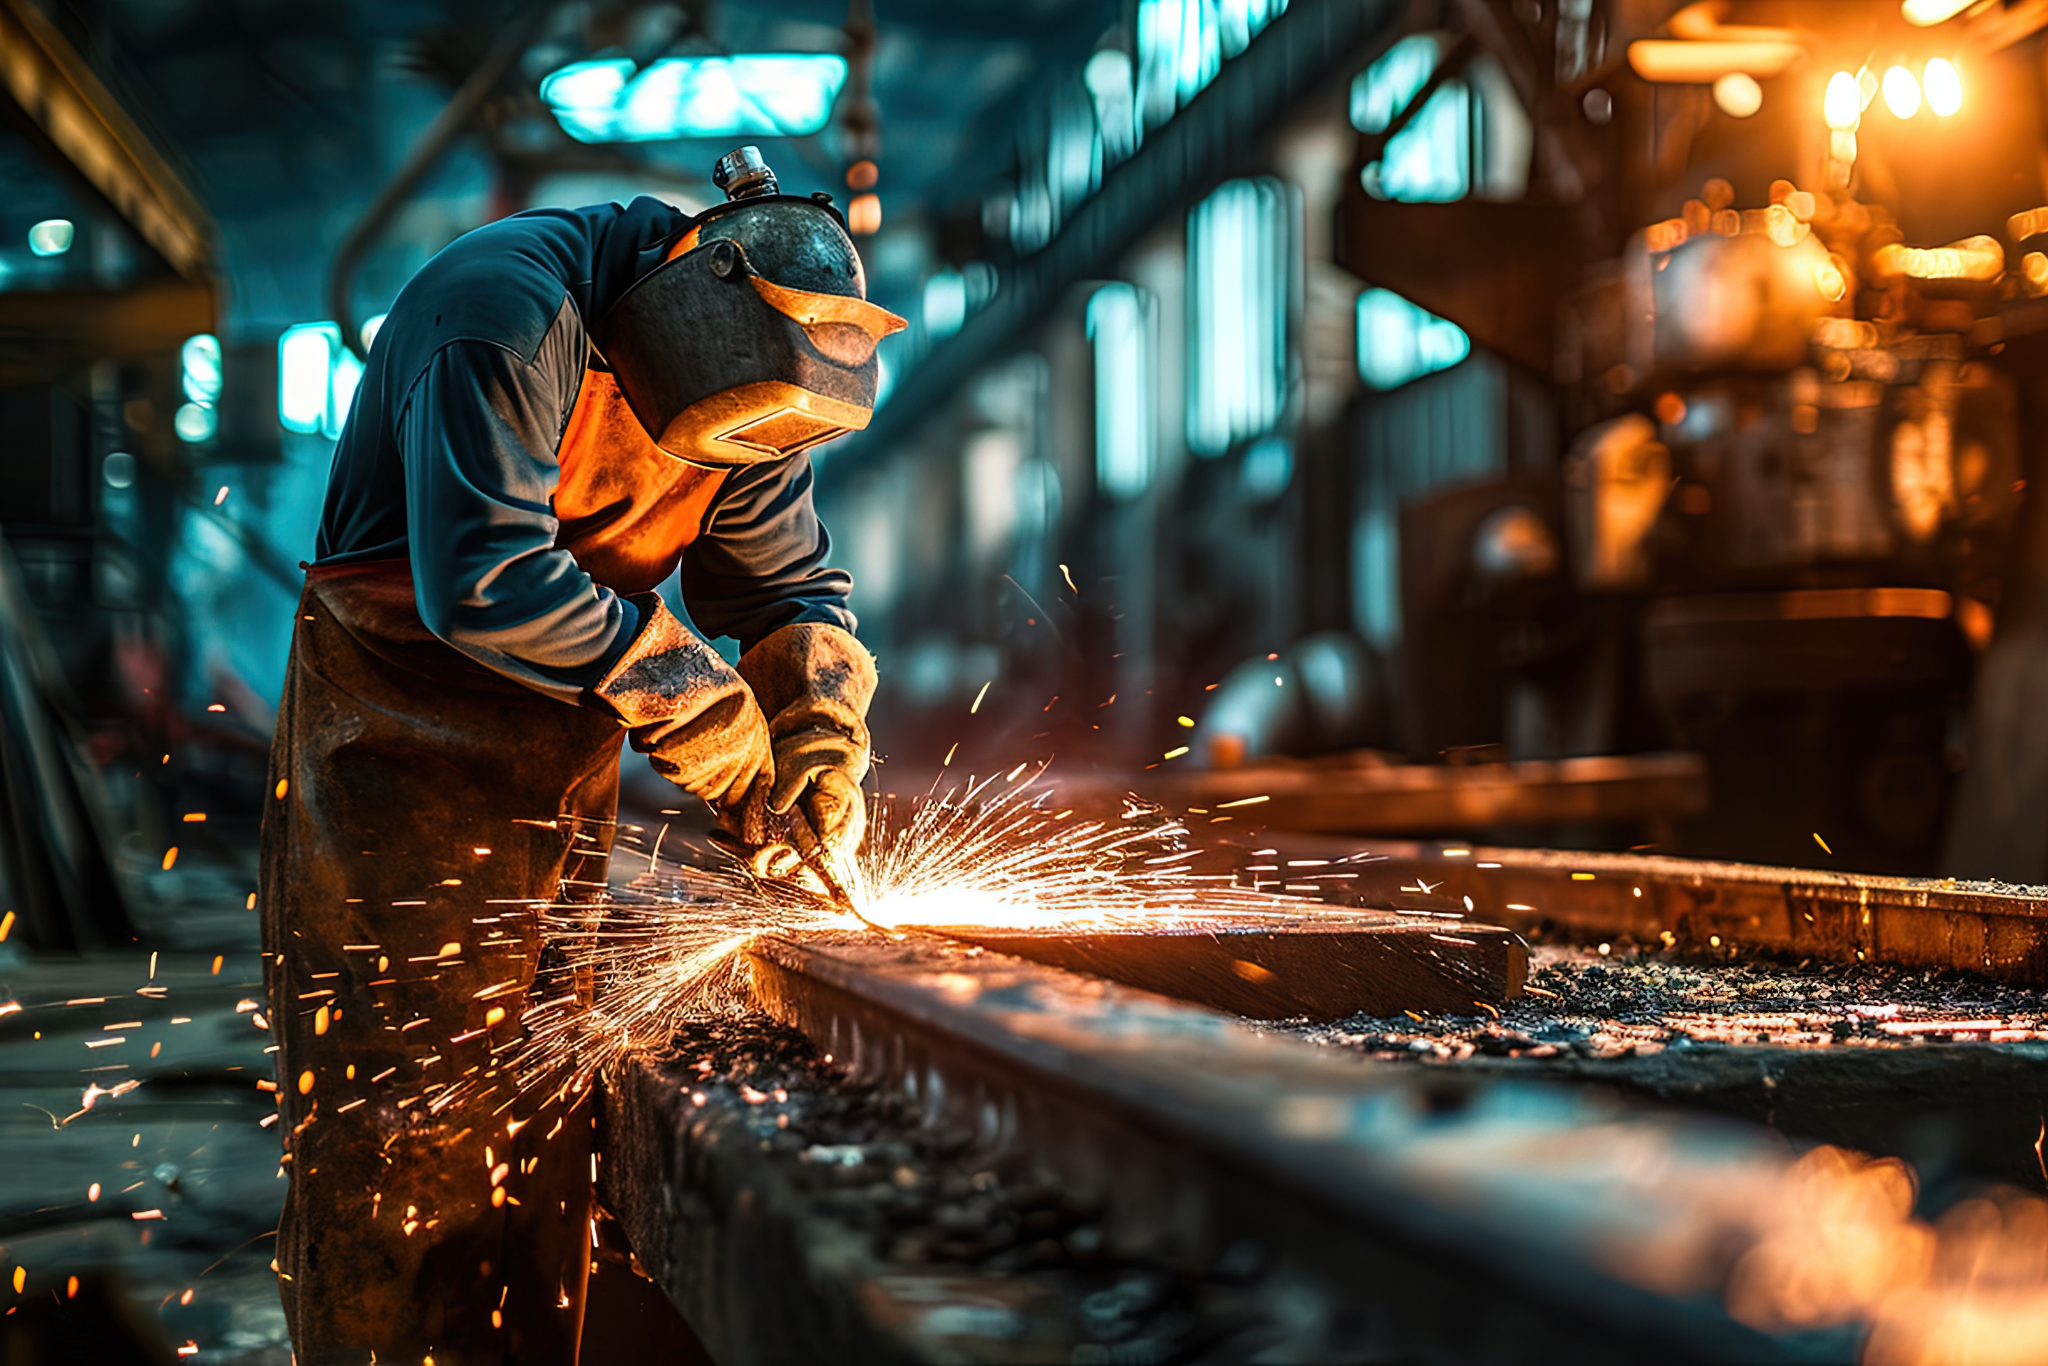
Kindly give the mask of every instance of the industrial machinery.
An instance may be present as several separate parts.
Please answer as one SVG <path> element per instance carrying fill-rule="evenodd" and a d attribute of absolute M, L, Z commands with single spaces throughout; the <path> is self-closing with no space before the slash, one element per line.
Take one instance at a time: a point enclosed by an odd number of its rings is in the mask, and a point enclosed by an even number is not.
<path fill-rule="evenodd" d="M 1889 8 L 1776 7 L 1766 28 L 1724 6 L 1692 5 L 1571 82 L 1525 81 L 1540 113 L 1530 191 L 1522 202 L 1395 203 L 1363 183 L 1345 194 L 1342 258 L 1349 267 L 1442 313 L 1514 361 L 1512 384 L 1556 396 L 1562 455 L 1427 488 L 1400 509 L 1401 745 L 1413 758 L 1497 745 L 1511 760 L 1685 749 L 1704 754 L 1714 799 L 1700 812 L 1605 834 L 1684 852 L 1897 871 L 1955 869 L 2019 878 L 2037 870 L 2038 821 L 2018 834 L 2008 769 L 2033 761 L 1969 741 L 1979 666 L 2019 637 L 2008 613 L 2024 595 L 2022 523 L 2039 431 L 2033 313 L 2048 275 L 2038 177 L 2010 171 L 1984 143 L 2022 140 L 2036 97 L 2011 26 L 1917 30 Z M 1778 45 L 1764 113 L 1713 85 L 1763 60 L 1735 40 Z M 1454 6 L 1472 25 L 1462 44 L 1446 36 L 1436 85 L 1501 44 L 1502 35 Z M 1359 139 L 1362 177 L 1388 152 L 1385 136 Z M 1972 52 L 1970 105 L 1945 55 Z M 1564 181 L 1601 163 L 1605 184 Z M 1999 733 L 1987 714 L 1980 689 L 1975 730 Z M 1624 61 L 1647 83 L 1614 79 Z"/>

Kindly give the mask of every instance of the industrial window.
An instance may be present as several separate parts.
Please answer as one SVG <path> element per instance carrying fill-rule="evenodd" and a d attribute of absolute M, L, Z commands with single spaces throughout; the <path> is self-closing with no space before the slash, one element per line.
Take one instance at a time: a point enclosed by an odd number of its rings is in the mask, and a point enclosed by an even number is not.
<path fill-rule="evenodd" d="M 1097 124 L 1101 134 L 1103 159 L 1106 166 L 1121 162 L 1135 151 L 1142 132 L 1139 122 L 1131 63 L 1124 51 L 1106 47 L 1093 54 L 1083 69 L 1083 83 L 1093 103 Z"/>
<path fill-rule="evenodd" d="M 1099 187 L 1104 161 L 1104 139 L 1094 98 L 1079 79 L 1061 83 L 1044 109 L 1031 111 L 1024 121 L 1018 190 L 1010 209 L 1009 236 L 1020 251 L 1034 251 L 1048 243 L 1067 215 Z"/>
<path fill-rule="evenodd" d="M 1095 396 L 1095 466 L 1098 489 L 1108 498 L 1126 499 L 1143 494 L 1150 485 L 1154 470 L 1154 427 L 1152 371 L 1156 359 L 1157 303 L 1148 292 L 1120 282 L 1102 286 L 1090 297 L 1086 312 L 1087 335 L 1093 343 Z"/>
<path fill-rule="evenodd" d="M 627 57 L 571 63 L 542 80 L 539 92 L 564 131 L 587 143 L 663 140 L 681 137 L 793 136 L 814 134 L 824 127 L 849 71 L 846 60 L 835 54 L 777 53 L 662 58 L 640 69 Z"/>
<path fill-rule="evenodd" d="M 1224 60 L 1238 56 L 1272 20 L 1286 10 L 1286 0 L 1140 0 L 1137 11 L 1137 96 L 1143 128 L 1157 128 L 1212 81 Z"/>
<path fill-rule="evenodd" d="M 1189 449 L 1202 456 L 1219 456 L 1237 443 L 1271 432 L 1281 420 L 1289 394 L 1292 365 L 1289 332 L 1301 270 L 1299 193 L 1278 179 L 1262 178 L 1228 182 L 1191 211 L 1188 230 L 1188 289 L 1192 318 L 1189 339 L 1187 437 Z"/>
<path fill-rule="evenodd" d="M 279 418 L 286 431 L 338 438 L 346 419 L 362 374 L 362 364 L 343 344 L 338 326 L 330 321 L 295 325 L 284 332 L 279 343 Z"/>
<path fill-rule="evenodd" d="M 1457 365 L 1470 353 L 1469 337 L 1455 324 L 1430 313 L 1397 294 L 1379 288 L 1361 292 L 1357 304 L 1357 343 L 1359 376 L 1372 389 L 1391 390 L 1422 376 Z"/>
<path fill-rule="evenodd" d="M 1533 137 L 1531 125 L 1497 60 L 1483 53 L 1467 62 L 1458 75 L 1443 80 L 1397 134 L 1387 141 L 1380 160 L 1366 166 L 1361 177 L 1365 188 L 1376 197 L 1403 202 L 1445 202 L 1471 195 L 1499 199 L 1518 199 L 1526 188 Z M 1417 34 L 1399 41 L 1353 81 L 1350 100 L 1351 121 L 1361 132 L 1380 133 L 1389 128 L 1427 84 L 1448 45 L 1436 34 Z"/>
<path fill-rule="evenodd" d="M 927 278 L 922 291 L 921 318 L 925 332 L 930 339 L 938 340 L 958 332 L 967 317 L 967 295 L 965 278 L 957 272 L 940 271 Z"/>
<path fill-rule="evenodd" d="M 217 410 L 222 392 L 222 354 L 219 340 L 211 334 L 196 334 L 181 345 L 181 386 L 186 400 L 173 415 L 173 428 L 181 440 L 191 444 L 210 440 L 218 430 Z"/>

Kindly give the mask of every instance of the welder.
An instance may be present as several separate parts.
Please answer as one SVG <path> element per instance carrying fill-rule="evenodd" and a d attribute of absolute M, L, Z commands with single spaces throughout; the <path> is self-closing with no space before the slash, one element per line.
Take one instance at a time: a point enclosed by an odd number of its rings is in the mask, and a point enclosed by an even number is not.
<path fill-rule="evenodd" d="M 875 344 L 903 321 L 866 301 L 863 265 L 829 196 L 786 196 L 752 147 L 722 158 L 713 176 L 729 199 L 695 216 L 656 200 L 519 214 L 465 234 L 405 286 L 375 338 L 332 467 L 316 551 L 301 599 L 272 758 L 260 890 L 288 1190 L 275 1257 L 299 1366 L 347 1362 L 574 1363 L 592 1235 L 593 1107 L 580 1079 L 537 1094 L 500 1067 L 528 1009 L 566 986 L 539 929 L 539 907 L 600 892 L 615 824 L 621 739 L 712 812 L 771 871 L 843 868 L 862 837 L 873 671 L 813 506 L 810 448 L 867 422 L 875 399 Z M 692 629 L 655 591 L 676 569 Z M 736 667 L 708 642 L 723 635 L 740 644 Z"/>

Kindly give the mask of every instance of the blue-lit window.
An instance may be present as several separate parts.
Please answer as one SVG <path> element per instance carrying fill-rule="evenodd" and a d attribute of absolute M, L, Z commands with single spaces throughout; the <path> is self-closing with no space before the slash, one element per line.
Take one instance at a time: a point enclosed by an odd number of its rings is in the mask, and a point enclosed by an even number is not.
<path fill-rule="evenodd" d="M 1526 185 L 1532 137 L 1528 116 L 1517 101 L 1503 69 L 1489 54 L 1474 58 L 1461 77 L 1444 80 L 1384 148 L 1382 159 L 1367 166 L 1361 176 L 1365 188 L 1376 197 L 1403 202 L 1447 202 L 1474 193 L 1493 198 L 1519 198 Z M 1420 93 L 1437 67 L 1444 47 L 1436 36 L 1421 33 L 1399 41 L 1354 80 L 1350 95 L 1350 121 L 1362 132 L 1383 133 Z"/>
<path fill-rule="evenodd" d="M 1157 307 L 1152 295 L 1125 282 L 1103 285 L 1090 297 L 1086 311 L 1086 331 L 1093 345 L 1096 424 L 1095 461 L 1097 487 L 1107 497 L 1120 499 L 1140 496 L 1150 485 L 1154 471 L 1154 412 L 1152 378 L 1156 351 Z"/>
<path fill-rule="evenodd" d="M 40 257 L 60 255 L 69 251 L 75 241 L 75 227 L 71 221 L 63 219 L 52 219 L 38 222 L 28 231 L 28 244 L 33 255 Z"/>
<path fill-rule="evenodd" d="M 1350 92 L 1350 118 L 1360 132 L 1382 133 L 1428 81 L 1439 59 L 1440 50 L 1437 38 L 1420 33 L 1400 40 L 1354 80 Z"/>
<path fill-rule="evenodd" d="M 1448 80 L 1442 83 L 1407 126 L 1387 143 L 1382 160 L 1365 171 L 1365 187 L 1377 197 L 1406 202 L 1446 202 L 1464 197 L 1470 191 L 1471 103 L 1469 92 L 1462 81 Z"/>
<path fill-rule="evenodd" d="M 633 62 L 623 58 L 571 63 L 542 80 L 539 93 L 566 132 L 587 143 L 648 141 L 687 137 L 801 136 L 822 130 L 847 76 L 846 59 L 834 54 L 745 54 L 741 55 L 662 58 L 637 71 Z"/>
<path fill-rule="evenodd" d="M 1243 52 L 1265 27 L 1286 9 L 1286 0 L 1220 0 L 1218 7 L 1218 26 L 1222 54 L 1226 59 L 1233 58 Z"/>
<path fill-rule="evenodd" d="M 1160 126 L 1210 82 L 1220 68 L 1222 57 L 1217 0 L 1139 0 L 1136 18 L 1137 58 L 1137 91 L 1143 125 L 1149 129 Z"/>
<path fill-rule="evenodd" d="M 1045 245 L 1073 209 L 1099 186 L 1103 164 L 1104 143 L 1092 97 L 1082 81 L 1070 81 L 1058 87 L 1043 114 L 1027 114 L 1021 139 L 1022 174 L 1010 214 L 1010 238 L 1019 251 L 1030 252 Z"/>
<path fill-rule="evenodd" d="M 1360 294 L 1357 305 L 1358 361 L 1360 377 L 1373 389 L 1390 390 L 1419 377 L 1454 366 L 1466 358 L 1470 350 L 1469 338 L 1457 325 L 1432 314 L 1395 293 L 1382 289 L 1369 289 Z"/>
<path fill-rule="evenodd" d="M 187 339 L 180 347 L 181 387 L 186 401 L 173 414 L 173 429 L 181 440 L 193 444 L 212 440 L 218 429 L 217 410 L 222 390 L 222 354 L 219 339 L 209 334 L 197 334 Z"/>
<path fill-rule="evenodd" d="M 362 364 L 342 343 L 339 326 L 330 321 L 297 325 L 286 330 L 279 341 L 279 417 L 286 431 L 337 438 L 347 418 L 362 372 Z"/>
<path fill-rule="evenodd" d="M 1300 210 L 1296 191 L 1276 179 L 1230 181 L 1196 207 L 1189 217 L 1188 260 L 1191 317 L 1187 425 L 1188 447 L 1200 456 L 1219 456 L 1236 443 L 1270 432 L 1281 420 L 1289 393 L 1291 369 L 1289 326 L 1300 275 Z"/>
<path fill-rule="evenodd" d="M 1105 165 L 1119 164 L 1136 150 L 1143 132 L 1138 116 L 1132 67 L 1129 57 L 1121 50 L 1110 48 L 1095 52 L 1084 67 L 1083 82 L 1092 103 L 1101 138 L 1102 156 Z"/>
<path fill-rule="evenodd" d="M 926 337 L 935 341 L 956 334 L 964 324 L 967 314 L 967 290 L 964 275 L 949 271 L 941 271 L 927 278 L 923 289 L 921 313 Z"/>
<path fill-rule="evenodd" d="M 187 339 L 181 346 L 181 381 L 187 401 L 207 406 L 217 406 L 222 388 L 222 353 L 218 338 L 208 334 L 198 334 Z"/>
<path fill-rule="evenodd" d="M 218 422 L 215 410 L 209 406 L 188 402 L 178 407 L 173 416 L 173 428 L 180 440 L 190 444 L 195 444 L 211 440 L 217 432 Z"/>
<path fill-rule="evenodd" d="M 1136 92 L 1141 130 L 1161 126 L 1213 80 L 1224 60 L 1238 56 L 1260 32 L 1286 9 L 1286 0 L 1139 0 L 1136 16 L 1137 61 Z"/>

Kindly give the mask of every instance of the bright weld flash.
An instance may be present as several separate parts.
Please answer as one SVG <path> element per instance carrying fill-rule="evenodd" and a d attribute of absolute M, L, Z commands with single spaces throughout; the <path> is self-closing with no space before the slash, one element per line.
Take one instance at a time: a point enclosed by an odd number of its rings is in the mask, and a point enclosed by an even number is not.
<path fill-rule="evenodd" d="M 1825 121 L 1830 129 L 1842 132 L 1854 131 L 1859 124 L 1862 106 L 1861 92 L 1855 74 L 1845 71 L 1837 71 L 1830 79 L 1824 93 L 1823 110 Z"/>
<path fill-rule="evenodd" d="M 1962 88 L 1959 75 L 1954 66 L 1946 59 L 1936 58 L 1927 62 L 1922 72 L 1922 84 L 1930 110 L 1937 116 L 1948 117 L 1959 111 L 1962 101 Z"/>
<path fill-rule="evenodd" d="M 913 802 L 902 817 L 883 807 L 871 814 L 868 840 L 846 872 L 845 886 L 860 917 L 882 927 L 976 924 L 1024 928 L 1176 922 L 1194 912 L 1253 916 L 1297 913 L 1303 898 L 1238 886 L 1234 874 L 1196 873 L 1188 829 L 1156 808 L 1129 801 L 1120 815 L 1090 819 L 1058 806 L 1040 767 L 995 772 Z M 587 1006 L 570 994 L 527 1007 L 495 1081 L 475 1080 L 439 1091 L 425 1106 L 432 1113 L 510 1081 L 498 1105 L 543 1103 L 636 1053 L 663 1048 L 683 1024 L 746 1008 L 746 947 L 763 933 L 860 928 L 847 909 L 785 880 L 758 877 L 737 861 L 701 868 L 654 856 L 649 870 L 617 895 L 601 922 L 592 923 L 587 906 L 569 903 L 541 909 L 542 931 L 561 948 L 571 971 L 589 968 L 604 988 Z M 1259 795 L 1223 805 L 1248 805 L 1268 800 Z"/>
<path fill-rule="evenodd" d="M 1893 66 L 1885 72 L 1882 83 L 1882 91 L 1887 107 L 1893 115 L 1901 119 L 1909 119 L 1917 113 L 1921 104 L 1921 91 L 1918 83 L 1910 71 L 1901 66 Z"/>

